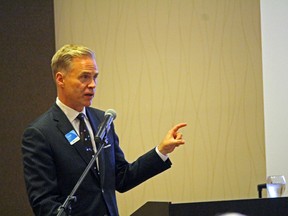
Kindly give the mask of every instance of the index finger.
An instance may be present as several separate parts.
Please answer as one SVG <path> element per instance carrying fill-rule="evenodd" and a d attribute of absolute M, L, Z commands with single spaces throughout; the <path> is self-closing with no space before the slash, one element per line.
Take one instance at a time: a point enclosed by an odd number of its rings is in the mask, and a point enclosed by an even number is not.
<path fill-rule="evenodd" d="M 178 131 L 179 129 L 184 127 L 187 126 L 187 123 L 180 123 L 176 125 L 171 129 L 172 134 L 173 133 L 174 133 Z"/>

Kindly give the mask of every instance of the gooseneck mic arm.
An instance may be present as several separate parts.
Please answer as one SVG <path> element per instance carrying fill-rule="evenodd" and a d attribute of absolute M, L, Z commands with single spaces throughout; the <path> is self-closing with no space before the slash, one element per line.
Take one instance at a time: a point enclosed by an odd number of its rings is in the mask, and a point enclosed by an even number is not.
<path fill-rule="evenodd" d="M 62 216 L 64 212 L 66 214 L 65 215 L 69 216 L 71 211 L 71 204 L 70 206 L 71 201 L 77 202 L 77 198 L 74 195 L 83 181 L 86 176 L 93 165 L 95 165 L 98 156 L 104 147 L 105 142 L 104 139 L 110 129 L 110 126 L 113 121 L 116 117 L 116 112 L 112 109 L 110 109 L 105 112 L 104 119 L 104 120 L 100 125 L 97 133 L 95 136 L 95 141 L 96 145 L 98 144 L 99 148 L 96 153 L 92 158 L 82 174 L 74 187 L 62 205 L 58 208 L 58 212 L 57 216 Z"/>

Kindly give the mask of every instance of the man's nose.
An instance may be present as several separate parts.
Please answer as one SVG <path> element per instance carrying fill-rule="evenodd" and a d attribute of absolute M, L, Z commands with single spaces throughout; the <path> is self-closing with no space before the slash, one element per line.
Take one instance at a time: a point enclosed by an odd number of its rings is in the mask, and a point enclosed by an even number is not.
<path fill-rule="evenodd" d="M 91 79 L 91 81 L 88 86 L 88 87 L 93 88 L 95 88 L 97 84 L 97 80 L 95 79 Z"/>

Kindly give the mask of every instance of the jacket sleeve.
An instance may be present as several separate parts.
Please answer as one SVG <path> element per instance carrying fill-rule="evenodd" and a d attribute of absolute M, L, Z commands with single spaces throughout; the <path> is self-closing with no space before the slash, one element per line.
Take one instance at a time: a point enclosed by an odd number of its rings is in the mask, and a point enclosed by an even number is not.
<path fill-rule="evenodd" d="M 124 158 L 124 156 L 121 150 L 116 151 L 116 187 L 117 191 L 121 192 L 125 192 L 140 184 L 145 181 L 154 176 L 166 170 L 171 167 L 171 162 L 169 159 L 164 162 L 156 152 L 155 148 L 154 148 L 148 152 L 140 157 L 132 163 L 128 163 Z"/>
<path fill-rule="evenodd" d="M 57 181 L 55 167 L 52 157 L 52 152 L 49 146 L 46 142 L 46 138 L 40 130 L 34 127 L 30 127 L 25 130 L 22 141 L 22 152 L 23 158 L 24 176 L 29 199 L 35 215 L 52 215 L 57 214 L 57 210 L 61 203 L 58 199 L 59 199 L 59 193 L 57 185 Z"/>

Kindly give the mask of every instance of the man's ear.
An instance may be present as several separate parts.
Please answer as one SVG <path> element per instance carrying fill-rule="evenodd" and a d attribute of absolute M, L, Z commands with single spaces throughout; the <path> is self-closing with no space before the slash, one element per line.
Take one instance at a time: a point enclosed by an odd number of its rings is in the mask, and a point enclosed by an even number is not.
<path fill-rule="evenodd" d="M 55 81 L 57 85 L 58 86 L 63 87 L 64 85 L 64 74 L 61 72 L 57 72 L 55 75 Z"/>

